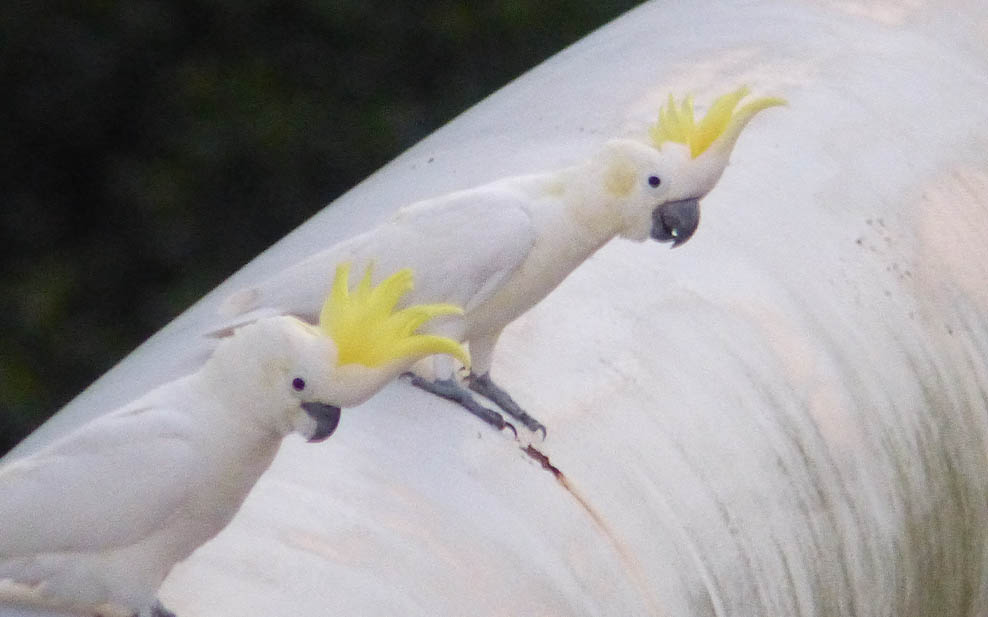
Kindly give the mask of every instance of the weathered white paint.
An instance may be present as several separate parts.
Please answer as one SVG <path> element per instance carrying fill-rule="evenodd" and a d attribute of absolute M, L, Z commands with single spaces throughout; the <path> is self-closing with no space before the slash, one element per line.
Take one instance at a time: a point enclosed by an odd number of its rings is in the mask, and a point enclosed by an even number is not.
<path fill-rule="evenodd" d="M 163 602 L 183 616 L 308 615 L 742 615 L 981 616 L 988 594 L 988 138 L 988 6 L 979 1 L 741 0 L 733 2 L 651 2 L 592 35 L 495 94 L 395 160 L 247 266 L 96 383 L 14 453 L 23 454 L 86 419 L 194 366 L 209 348 L 195 341 L 224 294 L 374 223 L 404 203 L 505 175 L 573 163 L 609 136 L 641 130 L 669 91 L 692 91 L 701 102 L 742 82 L 789 99 L 790 107 L 763 113 L 745 130 L 721 183 L 705 201 L 701 229 L 683 249 L 614 241 L 535 309 L 506 330 L 495 363 L 495 376 L 550 429 L 543 449 L 587 507 L 515 445 L 457 409 L 399 383 L 345 416 L 338 434 L 321 446 L 289 441 L 231 526 L 175 570 L 162 589 Z"/>

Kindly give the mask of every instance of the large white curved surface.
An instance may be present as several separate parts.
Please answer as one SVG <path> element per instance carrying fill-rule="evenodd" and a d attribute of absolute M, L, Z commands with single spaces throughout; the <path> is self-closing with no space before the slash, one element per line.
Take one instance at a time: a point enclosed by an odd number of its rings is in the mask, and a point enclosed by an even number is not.
<path fill-rule="evenodd" d="M 754 0 L 716 3 L 652 2 L 620 19 L 522 77 L 411 149 L 269 250 L 127 358 L 11 454 L 21 456 L 89 417 L 196 366 L 208 349 L 199 342 L 224 294 L 378 221 L 404 203 L 504 176 L 572 164 L 608 137 L 642 130 L 668 92 L 693 92 L 701 102 L 745 82 L 759 93 L 785 95 L 790 107 L 765 111 L 744 132 L 720 184 L 705 201 L 697 236 L 681 249 L 614 241 L 580 268 L 550 297 L 505 331 L 495 361 L 494 374 L 550 431 L 540 448 L 569 481 L 568 489 L 511 441 L 453 407 L 399 382 L 344 417 L 337 435 L 321 446 L 290 439 L 230 527 L 175 569 L 162 588 L 161 599 L 181 616 L 670 615 L 983 616 L 988 592 L 988 102 L 988 9 L 982 1 Z"/>

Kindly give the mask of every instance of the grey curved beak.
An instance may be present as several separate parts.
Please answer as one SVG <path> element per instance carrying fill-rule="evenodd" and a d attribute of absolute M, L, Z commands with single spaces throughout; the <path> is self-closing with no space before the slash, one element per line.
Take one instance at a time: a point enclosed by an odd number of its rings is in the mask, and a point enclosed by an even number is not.
<path fill-rule="evenodd" d="M 316 402 L 305 402 L 300 405 L 306 413 L 316 421 L 317 426 L 315 431 L 307 441 L 311 443 L 324 441 L 335 431 L 339 423 L 341 415 L 341 410 L 339 407 Z"/>
<path fill-rule="evenodd" d="M 697 229 L 700 218 L 699 198 L 692 198 L 665 203 L 659 206 L 652 212 L 653 223 L 650 236 L 655 240 L 661 242 L 672 242 L 672 248 L 679 246 L 689 240 Z"/>

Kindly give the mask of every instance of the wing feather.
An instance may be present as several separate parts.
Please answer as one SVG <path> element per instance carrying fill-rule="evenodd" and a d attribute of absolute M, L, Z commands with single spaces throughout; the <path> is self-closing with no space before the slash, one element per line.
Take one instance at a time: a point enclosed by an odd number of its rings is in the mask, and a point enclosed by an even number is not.
<path fill-rule="evenodd" d="M 535 242 L 536 232 L 525 206 L 527 202 L 523 195 L 502 187 L 487 186 L 413 204 L 398 211 L 394 217 L 378 227 L 320 252 L 254 286 L 232 293 L 221 309 L 223 319 L 212 332 L 219 332 L 250 321 L 253 315 L 293 314 L 315 323 L 322 304 L 329 292 L 336 266 L 350 260 L 354 272 L 362 272 L 370 262 L 375 266 L 375 278 L 380 279 L 402 268 L 412 268 L 415 277 L 414 290 L 403 300 L 403 304 L 450 302 L 469 310 L 485 301 L 525 261 Z"/>
<path fill-rule="evenodd" d="M 47 552 L 96 551 L 131 544 L 159 528 L 184 502 L 197 474 L 192 438 L 194 427 L 190 416 L 164 407 L 136 405 L 101 417 L 36 454 L 14 462 L 0 470 L 0 557 L 13 557 Z"/>

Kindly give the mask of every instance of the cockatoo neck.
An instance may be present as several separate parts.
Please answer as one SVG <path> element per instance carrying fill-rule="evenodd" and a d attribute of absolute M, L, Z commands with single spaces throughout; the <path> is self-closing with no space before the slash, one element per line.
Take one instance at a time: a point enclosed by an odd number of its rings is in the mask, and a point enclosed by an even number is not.
<path fill-rule="evenodd" d="M 583 164 L 559 170 L 560 186 L 564 187 L 565 193 L 563 203 L 568 218 L 573 221 L 580 230 L 584 241 L 594 250 L 602 246 L 619 233 L 622 223 L 619 211 L 620 197 L 614 194 L 608 189 L 609 169 L 596 158 Z"/>

